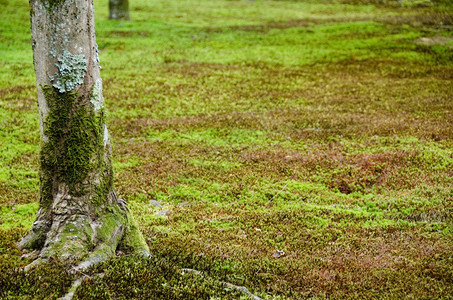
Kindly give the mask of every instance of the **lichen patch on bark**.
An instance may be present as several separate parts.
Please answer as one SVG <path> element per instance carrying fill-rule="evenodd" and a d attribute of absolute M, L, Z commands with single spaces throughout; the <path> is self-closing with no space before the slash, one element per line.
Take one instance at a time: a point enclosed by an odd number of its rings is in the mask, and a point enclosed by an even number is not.
<path fill-rule="evenodd" d="M 92 94 L 90 100 L 90 101 L 93 105 L 96 111 L 97 111 L 104 107 L 103 106 L 102 87 L 102 79 L 100 78 L 98 78 L 95 82 L 93 86 Z"/>
<path fill-rule="evenodd" d="M 80 85 L 83 84 L 87 69 L 87 60 L 83 54 L 73 54 L 67 50 L 64 50 L 62 54 L 58 59 L 58 63 L 56 64 L 58 71 L 55 75 L 50 77 L 50 80 L 56 82 L 52 85 L 61 93 L 70 92 Z"/>

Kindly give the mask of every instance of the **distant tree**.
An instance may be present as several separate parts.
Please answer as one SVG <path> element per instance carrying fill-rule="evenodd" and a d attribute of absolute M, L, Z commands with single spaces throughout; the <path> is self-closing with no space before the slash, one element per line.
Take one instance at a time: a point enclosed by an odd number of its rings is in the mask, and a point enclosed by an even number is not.
<path fill-rule="evenodd" d="M 35 70 L 37 82 L 41 140 L 40 157 L 40 171 L 39 210 L 30 233 L 18 245 L 23 248 L 40 250 L 36 263 L 52 257 L 78 262 L 76 268 L 83 269 L 114 255 L 118 248 L 137 253 L 149 254 L 148 247 L 124 201 L 118 198 L 113 187 L 113 175 L 111 163 L 111 145 L 105 120 L 104 103 L 97 46 L 95 36 L 93 0 L 30 0 L 32 40 Z"/>
<path fill-rule="evenodd" d="M 109 17 L 110 19 L 121 20 L 128 20 L 130 19 L 129 12 L 129 5 L 128 0 L 109 0 Z"/>

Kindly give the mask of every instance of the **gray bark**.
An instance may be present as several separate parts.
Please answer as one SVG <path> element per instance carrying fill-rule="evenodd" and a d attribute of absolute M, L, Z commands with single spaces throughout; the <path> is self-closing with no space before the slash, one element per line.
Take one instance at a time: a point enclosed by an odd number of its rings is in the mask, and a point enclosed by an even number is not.
<path fill-rule="evenodd" d="M 40 207 L 31 231 L 19 244 L 20 248 L 39 249 L 40 253 L 36 262 L 44 261 L 51 257 L 81 262 L 76 269 L 84 269 L 113 255 L 118 247 L 143 254 L 148 254 L 148 248 L 124 201 L 118 198 L 113 188 L 113 176 L 110 158 L 111 154 L 111 145 L 104 116 L 102 85 L 94 25 L 94 12 L 92 0 L 30 0 L 32 40 L 39 109 L 41 141 L 40 162 Z"/>
<path fill-rule="evenodd" d="M 128 20 L 130 19 L 129 12 L 129 5 L 128 0 L 109 0 L 109 19 L 120 20 Z"/>

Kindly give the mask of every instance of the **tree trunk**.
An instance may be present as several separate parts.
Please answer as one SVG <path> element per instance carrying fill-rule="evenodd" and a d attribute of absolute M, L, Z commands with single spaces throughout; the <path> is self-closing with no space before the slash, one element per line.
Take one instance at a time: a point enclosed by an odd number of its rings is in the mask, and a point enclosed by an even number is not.
<path fill-rule="evenodd" d="M 120 20 L 128 20 L 130 19 L 129 14 L 129 7 L 128 0 L 109 0 L 109 19 Z"/>
<path fill-rule="evenodd" d="M 92 0 L 30 0 L 32 41 L 37 84 L 41 134 L 39 210 L 31 231 L 18 245 L 23 248 L 41 250 L 37 262 L 53 257 L 78 262 L 83 261 L 77 268 L 85 268 L 115 254 L 116 249 L 120 247 L 127 251 L 149 254 L 149 249 L 130 213 L 125 202 L 117 197 L 113 187 L 113 176 L 110 158 L 111 154 L 111 146 L 105 120 L 102 91 L 102 85 L 94 25 L 94 12 Z"/>

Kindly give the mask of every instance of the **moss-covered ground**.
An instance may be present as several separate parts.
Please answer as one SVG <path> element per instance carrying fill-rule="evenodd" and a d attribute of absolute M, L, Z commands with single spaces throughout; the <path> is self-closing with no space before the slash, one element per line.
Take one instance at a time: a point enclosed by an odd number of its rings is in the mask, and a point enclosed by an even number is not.
<path fill-rule="evenodd" d="M 119 194 L 125 197 L 155 256 L 148 260 L 122 255 L 88 271 L 89 276 L 76 293 L 77 299 L 165 299 L 240 298 L 238 292 L 223 285 L 223 281 L 246 287 L 253 293 L 265 299 L 330 298 L 453 298 L 453 3 L 448 0 L 417 1 L 367 0 L 316 1 L 130 0 L 132 22 L 108 21 L 107 1 L 95 0 L 96 22 L 109 127 L 114 148 L 115 183 Z M 0 221 L 0 298 L 29 299 L 55 298 L 64 294 L 74 278 L 58 261 L 26 274 L 19 268 L 29 263 L 14 244 L 29 230 L 37 210 L 39 126 L 29 24 L 28 0 L 0 0 Z M 181 268 L 197 269 L 204 274 L 181 275 Z M 163 204 L 162 209 L 152 206 L 151 199 Z M 161 210 L 172 211 L 166 216 L 156 215 Z"/>

